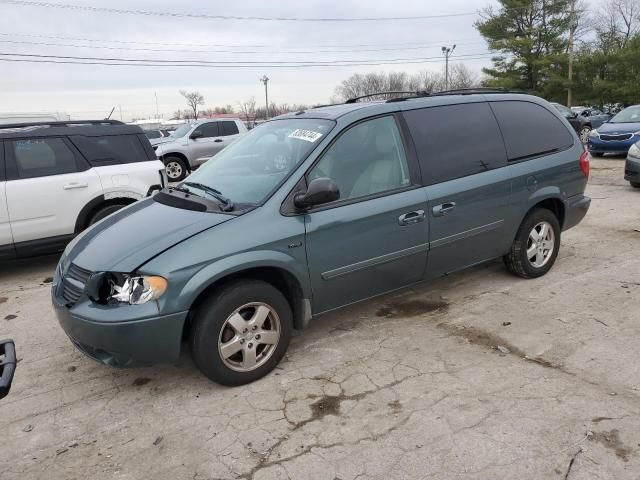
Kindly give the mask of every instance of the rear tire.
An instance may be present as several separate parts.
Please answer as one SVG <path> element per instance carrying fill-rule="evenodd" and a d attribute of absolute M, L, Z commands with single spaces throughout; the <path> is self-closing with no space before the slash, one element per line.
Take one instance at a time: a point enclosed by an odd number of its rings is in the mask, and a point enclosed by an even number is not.
<path fill-rule="evenodd" d="M 558 220 L 554 213 L 544 208 L 537 208 L 526 216 L 519 228 L 509 253 L 502 258 L 508 270 L 515 275 L 524 278 L 537 278 L 547 273 L 552 267 L 556 260 L 560 245 L 561 235 L 561 228 Z"/>
<path fill-rule="evenodd" d="M 584 145 L 587 143 L 589 138 L 589 135 L 592 129 L 591 126 L 586 125 L 580 128 L 579 135 L 580 139 Z"/>
<path fill-rule="evenodd" d="M 640 183 L 634 182 L 630 182 L 630 184 L 633 188 L 637 188 L 640 189 Z"/>
<path fill-rule="evenodd" d="M 270 284 L 262 281 L 246 279 L 233 282 L 223 286 L 202 303 L 195 313 L 194 324 L 190 336 L 190 343 L 193 360 L 202 373 L 215 382 L 229 386 L 237 386 L 252 382 L 266 375 L 279 363 L 286 351 L 291 337 L 293 326 L 293 317 L 289 303 L 281 292 Z"/>
<path fill-rule="evenodd" d="M 127 204 L 111 204 L 100 208 L 92 215 L 88 222 L 87 227 L 91 226 L 115 212 L 125 207 Z"/>
<path fill-rule="evenodd" d="M 188 166 L 182 158 L 174 156 L 169 156 L 164 158 L 165 168 L 169 182 L 178 182 L 183 180 L 187 176 L 188 172 Z"/>
<path fill-rule="evenodd" d="M 589 152 L 592 157 L 596 158 L 600 158 L 604 156 L 604 153 L 600 152 Z"/>

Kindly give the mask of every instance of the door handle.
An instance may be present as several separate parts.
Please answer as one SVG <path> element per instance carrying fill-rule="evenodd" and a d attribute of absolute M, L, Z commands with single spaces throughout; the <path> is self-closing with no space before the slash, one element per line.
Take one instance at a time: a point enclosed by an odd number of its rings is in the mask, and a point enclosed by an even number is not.
<path fill-rule="evenodd" d="M 418 211 L 413 211 L 402 215 L 398 217 L 398 221 L 399 225 L 403 226 L 415 224 L 424 221 L 425 217 L 425 213 L 424 210 L 416 210 Z"/>
<path fill-rule="evenodd" d="M 77 189 L 82 188 L 87 188 L 89 184 L 85 183 L 75 182 L 71 182 L 71 183 L 64 185 L 63 188 L 65 190 Z"/>
<path fill-rule="evenodd" d="M 217 139 L 213 141 L 216 143 L 219 143 L 224 141 L 221 139 Z"/>
<path fill-rule="evenodd" d="M 453 202 L 447 202 L 440 205 L 433 207 L 432 212 L 433 210 L 433 216 L 435 217 L 444 216 L 451 212 L 455 209 L 457 203 Z"/>

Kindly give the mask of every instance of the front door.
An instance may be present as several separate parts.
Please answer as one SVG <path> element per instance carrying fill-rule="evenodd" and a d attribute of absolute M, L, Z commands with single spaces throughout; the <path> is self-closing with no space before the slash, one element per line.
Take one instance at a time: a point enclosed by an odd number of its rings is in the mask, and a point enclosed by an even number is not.
<path fill-rule="evenodd" d="M 426 219 L 426 198 L 418 183 L 418 176 L 414 166 L 407 161 L 403 140 L 399 132 L 394 116 L 390 115 L 361 122 L 350 128 L 339 137 L 307 174 L 307 181 L 322 177 L 329 177 L 337 183 L 340 189 L 340 200 L 309 211 L 305 216 L 307 258 L 313 293 L 313 311 L 317 314 L 417 282 L 422 278 L 426 262 L 428 223 Z"/>
<path fill-rule="evenodd" d="M 204 163 L 221 149 L 225 141 L 220 137 L 219 126 L 219 122 L 209 122 L 201 124 L 194 130 L 202 133 L 201 137 L 189 140 L 191 154 L 191 158 L 194 159 L 195 165 L 198 166 Z"/>
<path fill-rule="evenodd" d="M 32 138 L 23 140 L 5 141 L 5 149 L 7 164 L 6 198 L 14 241 L 17 245 L 23 242 L 54 237 L 69 236 L 74 234 L 76 222 L 81 209 L 94 198 L 102 194 L 102 187 L 100 179 L 94 169 L 90 169 L 65 138 Z"/>

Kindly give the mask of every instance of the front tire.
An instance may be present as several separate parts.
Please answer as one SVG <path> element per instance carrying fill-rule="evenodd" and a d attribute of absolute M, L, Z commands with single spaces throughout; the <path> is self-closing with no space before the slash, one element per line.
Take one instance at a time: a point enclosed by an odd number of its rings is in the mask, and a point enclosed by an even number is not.
<path fill-rule="evenodd" d="M 595 158 L 600 158 L 604 156 L 604 153 L 600 152 L 593 152 L 589 151 L 590 155 Z"/>
<path fill-rule="evenodd" d="M 640 189 L 640 183 L 634 182 L 630 182 L 630 185 L 634 188 Z"/>
<path fill-rule="evenodd" d="M 510 272 L 523 278 L 537 278 L 547 273 L 552 267 L 556 260 L 559 249 L 561 237 L 561 230 L 559 222 L 554 213 L 544 208 L 537 208 L 526 216 L 519 228 L 509 253 L 503 257 L 505 265 Z"/>
<path fill-rule="evenodd" d="M 183 180 L 187 176 L 188 172 L 188 166 L 182 158 L 174 156 L 169 156 L 164 159 L 165 168 L 167 176 L 169 182 L 178 182 Z"/>
<path fill-rule="evenodd" d="M 240 280 L 223 286 L 206 300 L 197 310 L 190 339 L 193 360 L 204 375 L 215 382 L 229 386 L 243 385 L 254 381 L 266 375 L 276 366 L 285 354 L 291 337 L 293 326 L 293 316 L 288 302 L 280 291 L 268 283 L 257 280 Z"/>

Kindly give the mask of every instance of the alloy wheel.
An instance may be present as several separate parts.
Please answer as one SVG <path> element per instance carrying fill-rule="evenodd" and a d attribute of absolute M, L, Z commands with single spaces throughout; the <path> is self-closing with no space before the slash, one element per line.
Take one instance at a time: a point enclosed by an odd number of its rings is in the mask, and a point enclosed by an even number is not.
<path fill-rule="evenodd" d="M 172 161 L 166 164 L 166 169 L 167 177 L 172 180 L 179 179 L 183 173 L 183 168 L 178 162 Z"/>
<path fill-rule="evenodd" d="M 526 255 L 531 265 L 537 268 L 541 268 L 547 264 L 553 254 L 555 245 L 555 234 L 552 226 L 549 222 L 544 221 L 535 225 L 528 236 Z"/>

